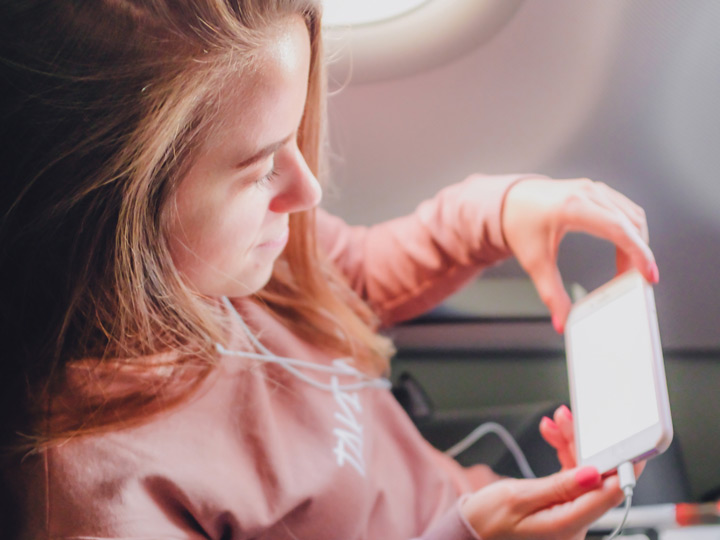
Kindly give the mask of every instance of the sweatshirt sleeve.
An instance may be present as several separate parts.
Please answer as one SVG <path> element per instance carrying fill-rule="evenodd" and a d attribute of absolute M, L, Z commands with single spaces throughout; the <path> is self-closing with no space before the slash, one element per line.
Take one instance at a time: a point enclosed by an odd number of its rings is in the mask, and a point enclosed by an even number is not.
<path fill-rule="evenodd" d="M 465 499 L 465 496 L 458 500 L 453 507 L 426 531 L 420 536 L 411 540 L 482 540 L 480 536 L 474 531 L 462 514 L 460 510 L 462 503 Z"/>
<path fill-rule="evenodd" d="M 347 225 L 340 219 L 322 211 L 318 211 L 318 235 L 320 246 L 345 276 L 353 289 L 371 306 L 385 326 L 423 314 L 475 277 L 484 268 L 512 255 L 503 236 L 501 224 L 503 203 L 507 192 L 517 181 L 540 175 L 511 175 L 495 176 L 473 175 L 462 182 L 444 188 L 433 198 L 425 201 L 410 215 L 368 227 Z"/>

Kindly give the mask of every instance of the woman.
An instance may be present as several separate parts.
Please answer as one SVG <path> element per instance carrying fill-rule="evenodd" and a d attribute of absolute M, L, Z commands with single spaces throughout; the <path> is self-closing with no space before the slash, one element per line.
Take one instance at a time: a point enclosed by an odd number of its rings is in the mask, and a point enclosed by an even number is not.
<path fill-rule="evenodd" d="M 375 329 L 421 313 L 475 276 L 482 268 L 514 253 L 532 277 L 560 330 L 570 308 L 554 260 L 563 233 L 577 229 L 607 238 L 619 246 L 619 271 L 635 265 L 650 279 L 658 279 L 641 209 L 609 188 L 589 181 L 555 181 L 539 176 L 472 177 L 441 192 L 412 215 L 371 228 L 353 228 L 315 208 L 321 195 L 324 92 L 319 6 L 311 0 L 77 0 L 72 2 L 6 1 L 1 4 L 3 114 L 1 155 L 3 185 L 0 266 L 3 272 L 1 332 L 8 349 L 2 369 L 4 473 L 8 529 L 17 538 L 572 538 L 623 497 L 613 476 L 602 480 L 595 469 L 574 469 L 571 418 L 561 410 L 541 428 L 567 470 L 544 479 L 489 482 L 482 469 L 465 470 L 424 442 L 388 392 L 383 378 L 393 348 Z"/>

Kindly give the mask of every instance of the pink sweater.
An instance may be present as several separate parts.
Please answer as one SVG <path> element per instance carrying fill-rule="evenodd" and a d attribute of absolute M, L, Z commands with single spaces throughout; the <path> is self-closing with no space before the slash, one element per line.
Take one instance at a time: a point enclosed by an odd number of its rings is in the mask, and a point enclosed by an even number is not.
<path fill-rule="evenodd" d="M 80 437 L 24 461 L 17 470 L 24 539 L 305 539 L 462 540 L 478 538 L 460 516 L 458 498 L 473 488 L 469 475 L 455 462 L 426 443 L 388 390 L 375 388 L 323 390 L 307 384 L 280 367 L 223 354 L 218 367 L 191 399 L 140 426 L 105 434 Z M 424 312 L 473 277 L 484 267 L 510 255 L 499 226 L 503 195 L 519 176 L 475 177 L 443 190 L 409 216 L 371 227 L 349 227 L 337 218 L 319 213 L 320 241 L 353 285 L 388 325 Z M 268 313 L 252 303 L 238 299 L 233 304 L 257 337 L 276 355 L 328 365 L 334 359 L 291 334 Z M 354 378 L 308 371 L 307 375 L 328 384 L 355 382 Z M 247 348 L 244 333 L 238 328 L 234 348 Z"/>

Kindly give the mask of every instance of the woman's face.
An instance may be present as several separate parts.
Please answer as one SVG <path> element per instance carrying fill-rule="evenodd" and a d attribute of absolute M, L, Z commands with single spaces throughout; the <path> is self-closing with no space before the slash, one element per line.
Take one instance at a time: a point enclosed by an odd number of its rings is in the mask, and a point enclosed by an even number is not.
<path fill-rule="evenodd" d="M 320 200 L 322 190 L 297 147 L 296 138 L 306 99 L 310 54 L 309 35 L 302 18 L 291 18 L 269 37 L 257 64 L 262 67 L 243 78 L 243 84 L 228 98 L 220 116 L 223 125 L 207 142 L 187 174 L 181 181 L 172 205 L 169 227 L 169 245 L 176 268 L 191 287 L 203 295 L 238 297 L 251 294 L 261 289 L 270 279 L 274 262 L 287 244 L 289 214 L 314 207 Z"/>

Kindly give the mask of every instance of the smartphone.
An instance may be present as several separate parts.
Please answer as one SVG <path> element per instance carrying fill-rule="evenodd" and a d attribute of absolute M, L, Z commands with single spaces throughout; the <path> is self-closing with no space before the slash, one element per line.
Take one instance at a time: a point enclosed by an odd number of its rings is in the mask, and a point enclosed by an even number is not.
<path fill-rule="evenodd" d="M 593 465 L 602 473 L 612 470 L 625 461 L 635 462 L 663 452 L 668 448 L 673 436 L 670 408 L 654 298 L 652 288 L 638 271 L 632 270 L 621 275 L 587 295 L 573 306 L 566 325 L 565 340 L 571 401 L 573 411 L 578 465 Z"/>

